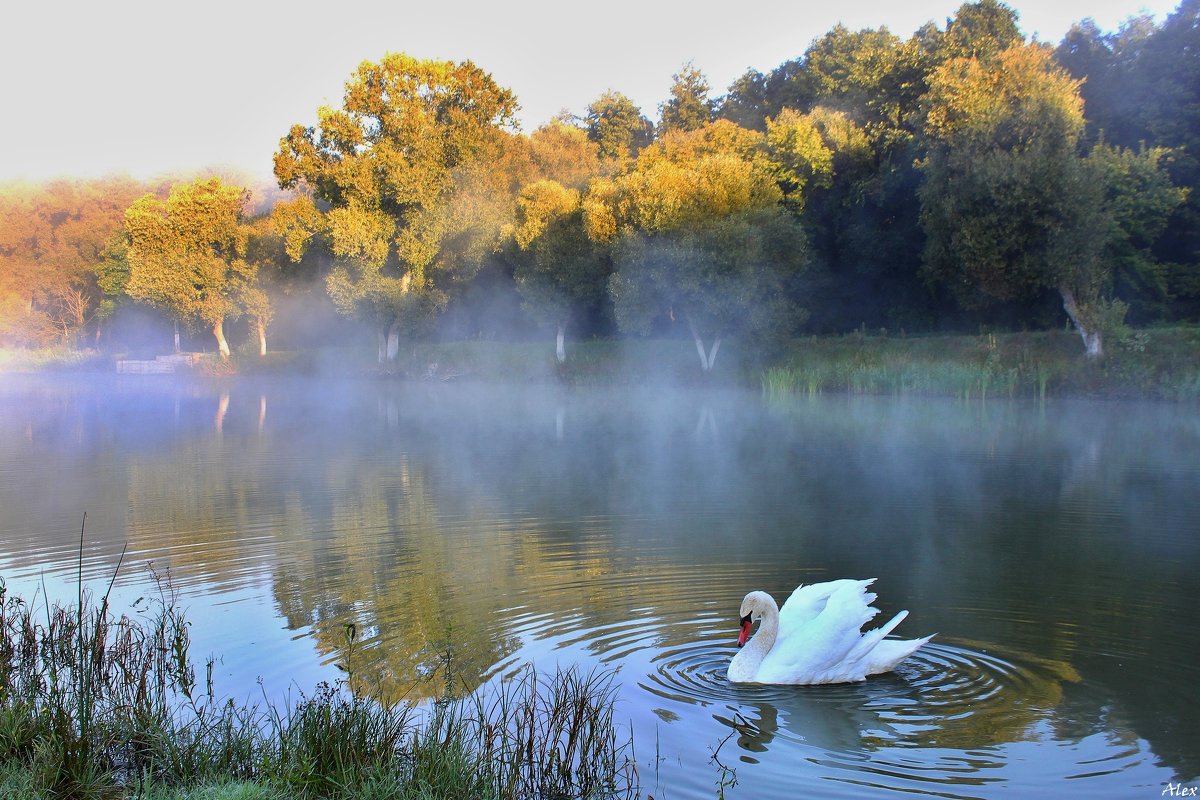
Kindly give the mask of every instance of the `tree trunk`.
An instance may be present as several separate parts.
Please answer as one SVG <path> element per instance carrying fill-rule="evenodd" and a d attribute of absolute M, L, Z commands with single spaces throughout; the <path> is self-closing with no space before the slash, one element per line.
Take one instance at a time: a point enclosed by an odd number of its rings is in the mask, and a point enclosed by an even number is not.
<path fill-rule="evenodd" d="M 387 338 L 386 356 L 388 361 L 394 361 L 397 357 L 399 346 L 399 321 L 397 320 L 392 322 L 388 329 Z"/>
<path fill-rule="evenodd" d="M 177 318 L 174 322 L 174 353 L 178 355 L 181 351 L 179 327 Z"/>
<path fill-rule="evenodd" d="M 711 350 L 706 352 L 703 342 L 694 324 L 689 319 L 689 328 L 692 334 L 700 359 L 703 371 L 707 372 L 712 370 L 721 341 L 720 335 L 715 336 Z"/>
<path fill-rule="evenodd" d="M 381 323 L 376 329 L 377 337 L 377 363 L 381 364 L 385 363 L 387 356 L 387 326 Z"/>
<path fill-rule="evenodd" d="M 1100 330 L 1089 327 L 1083 316 L 1072 291 L 1064 286 L 1060 286 L 1059 291 L 1063 301 L 1063 307 L 1084 342 L 1087 359 L 1097 361 L 1103 358 L 1104 354 L 1103 349 L 1102 335 Z"/>
<path fill-rule="evenodd" d="M 556 358 L 559 363 L 565 363 L 565 335 L 566 321 L 564 319 L 558 323 L 557 329 L 556 348 Z"/>
<path fill-rule="evenodd" d="M 255 324 L 259 345 L 259 353 L 260 357 L 265 356 L 267 352 L 266 325 L 262 318 L 255 318 Z"/>
<path fill-rule="evenodd" d="M 215 322 L 212 331 L 217 341 L 218 351 L 222 359 L 229 358 L 230 351 L 223 329 L 223 318 Z"/>

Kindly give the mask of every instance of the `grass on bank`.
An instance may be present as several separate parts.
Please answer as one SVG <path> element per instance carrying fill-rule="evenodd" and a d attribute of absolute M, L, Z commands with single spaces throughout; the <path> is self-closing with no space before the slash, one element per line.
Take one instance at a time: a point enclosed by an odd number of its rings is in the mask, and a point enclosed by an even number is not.
<path fill-rule="evenodd" d="M 82 591 L 73 606 L 11 596 L 0 580 L 0 795 L 6 798 L 236 800 L 260 798 L 449 798 L 506 800 L 631 797 L 637 791 L 631 737 L 620 734 L 614 720 L 615 691 L 611 673 L 584 673 L 571 668 L 543 677 L 531 671 L 495 690 L 457 697 L 449 690 L 430 708 L 380 704 L 368 693 L 354 691 L 352 634 L 348 642 L 348 681 L 321 685 L 294 704 L 241 705 L 215 695 L 210 661 L 201 681 L 189 653 L 188 624 L 170 587 L 160 580 L 156 599 L 117 617 L 105 595 L 96 600 Z"/>
<path fill-rule="evenodd" d="M 760 388 L 770 397 L 838 392 L 865 394 L 948 396 L 966 398 L 1076 396 L 1200 400 L 1200 326 L 1175 326 L 1125 331 L 1106 342 L 1106 358 L 1098 364 L 1086 360 L 1078 335 L 1066 330 L 1001 334 L 904 336 L 860 331 L 842 336 L 803 337 L 789 340 L 768 354 L 751 352 L 735 339 L 723 344 L 713 372 L 702 373 L 694 344 L 688 339 L 596 339 L 568 343 L 566 363 L 556 362 L 551 340 L 518 342 L 478 340 L 405 345 L 392 363 L 378 365 L 374 348 L 336 348 L 308 351 L 275 351 L 263 356 L 236 352 L 233 361 L 206 368 L 208 374 L 312 374 L 444 381 L 465 380 L 500 383 L 551 383 L 571 385 L 712 385 Z M 18 359 L 9 353 L 0 370 L 113 369 L 113 357 L 27 354 Z"/>
<path fill-rule="evenodd" d="M 857 335 L 833 338 L 817 338 L 793 342 L 786 355 L 761 373 L 761 387 L 767 397 L 830 392 L 889 395 L 937 395 L 972 399 L 1063 396 L 1147 398 L 1200 401 L 1200 327 L 1176 327 L 1130 332 L 1108 343 L 1106 358 L 1093 364 L 1084 357 L 1077 335 L 1067 331 L 966 336 L 897 337 Z"/>

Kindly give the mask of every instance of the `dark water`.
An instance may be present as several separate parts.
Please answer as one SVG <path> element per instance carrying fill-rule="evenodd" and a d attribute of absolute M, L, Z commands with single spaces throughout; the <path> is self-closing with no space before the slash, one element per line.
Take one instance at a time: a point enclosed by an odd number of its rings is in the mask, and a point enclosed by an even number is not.
<path fill-rule="evenodd" d="M 180 384 L 154 377 L 59 379 L 0 376 L 0 574 L 12 590 L 72 597 L 80 519 L 87 511 L 86 578 L 104 583 L 127 543 L 116 602 L 130 602 L 152 586 L 146 563 L 170 575 L 194 622 L 195 652 L 219 654 L 217 689 L 238 698 L 303 690 L 335 676 L 348 621 L 364 633 L 355 670 L 385 692 L 419 699 L 441 691 L 445 648 L 462 682 L 499 681 L 523 668 L 576 664 L 616 669 L 620 719 L 631 721 L 644 794 L 662 798 L 715 797 L 720 778 L 737 778 L 727 797 L 857 797 L 907 793 L 945 797 L 1157 797 L 1172 782 L 1194 787 L 1200 780 L 1200 681 L 1197 587 L 1200 568 L 1200 411 L 1190 406 L 1067 402 L 1045 404 L 826 397 L 769 407 L 754 393 L 526 389 L 301 381 Z M 883 615 L 909 609 L 901 634 L 938 636 L 894 673 L 857 686 L 735 687 L 725 681 L 741 596 L 752 588 L 784 597 L 795 585 L 840 577 L 874 577 Z"/>

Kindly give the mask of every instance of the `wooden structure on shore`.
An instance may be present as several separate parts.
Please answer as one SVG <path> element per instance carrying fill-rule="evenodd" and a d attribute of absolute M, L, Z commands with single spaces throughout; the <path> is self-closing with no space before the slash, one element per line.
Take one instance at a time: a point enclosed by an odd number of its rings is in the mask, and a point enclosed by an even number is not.
<path fill-rule="evenodd" d="M 152 360 L 133 360 L 123 359 L 116 362 L 117 372 L 121 374 L 173 374 L 179 371 L 189 371 L 202 362 L 211 358 L 211 354 L 201 353 L 177 353 L 171 355 L 159 356 Z"/>

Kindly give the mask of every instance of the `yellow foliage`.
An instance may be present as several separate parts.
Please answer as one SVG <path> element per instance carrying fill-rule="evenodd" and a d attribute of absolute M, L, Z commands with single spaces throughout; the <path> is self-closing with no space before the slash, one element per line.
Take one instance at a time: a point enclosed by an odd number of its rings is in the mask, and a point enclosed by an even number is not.
<path fill-rule="evenodd" d="M 726 120 L 721 120 L 694 131 L 672 131 L 656 144 L 642 151 L 632 171 L 615 179 L 594 182 L 584 202 L 586 231 L 594 241 L 607 241 L 624 229 L 635 229 L 647 232 L 661 232 L 702 226 L 729 215 L 778 203 L 782 196 L 773 175 L 773 166 L 766 156 L 764 135 L 740 127 Z"/>
<path fill-rule="evenodd" d="M 566 187 L 554 180 L 542 180 L 529 185 L 522 189 L 517 200 L 517 218 L 513 233 L 513 238 L 521 249 L 527 249 L 533 241 L 543 233 L 550 222 L 575 211 L 580 207 L 581 197 L 580 192 Z"/>

